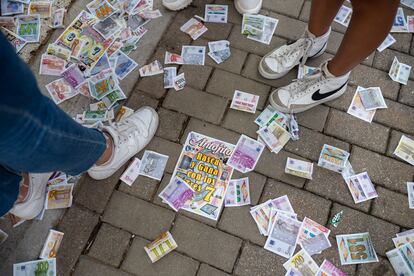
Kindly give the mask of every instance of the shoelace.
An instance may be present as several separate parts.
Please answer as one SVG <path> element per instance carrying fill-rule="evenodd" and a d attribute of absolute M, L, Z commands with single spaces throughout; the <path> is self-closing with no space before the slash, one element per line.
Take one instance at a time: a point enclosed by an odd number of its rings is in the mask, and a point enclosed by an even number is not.
<path fill-rule="evenodd" d="M 285 65 L 290 60 L 291 60 L 294 55 L 295 54 L 302 50 L 304 54 L 299 66 L 303 66 L 306 62 L 308 58 L 308 53 L 314 43 L 313 39 L 308 38 L 304 37 L 306 38 L 302 38 L 296 42 L 294 43 L 297 43 L 301 40 L 303 40 L 300 44 L 294 47 L 291 47 L 287 46 L 284 50 L 279 53 L 276 51 L 269 55 L 269 57 L 271 57 L 277 60 L 279 64 Z"/>
<path fill-rule="evenodd" d="M 300 79 L 295 79 L 292 84 L 291 84 L 287 87 L 290 95 L 289 99 L 288 106 L 290 106 L 292 100 L 296 99 L 306 93 L 307 89 L 319 82 L 318 86 L 322 85 L 326 79 L 326 77 L 322 70 L 319 69 L 309 76 L 304 76 L 304 78 Z"/>
<path fill-rule="evenodd" d="M 111 126 L 117 129 L 119 143 L 122 144 L 126 142 L 132 137 L 136 137 L 141 135 L 145 135 L 144 136 L 148 135 L 147 131 L 148 130 L 143 127 L 144 126 L 144 122 L 143 122 L 138 118 L 136 119 L 139 120 L 143 123 L 142 124 L 135 124 L 131 121 L 127 119 L 125 119 L 125 121 L 113 123 L 111 121 L 110 126 Z"/>

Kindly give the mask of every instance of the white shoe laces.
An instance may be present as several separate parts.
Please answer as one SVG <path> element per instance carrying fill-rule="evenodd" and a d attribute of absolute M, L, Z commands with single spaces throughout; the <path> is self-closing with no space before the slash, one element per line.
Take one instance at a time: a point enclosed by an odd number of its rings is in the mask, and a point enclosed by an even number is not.
<path fill-rule="evenodd" d="M 302 67 L 306 62 L 308 58 L 308 55 L 309 51 L 313 45 L 314 44 L 314 40 L 310 38 L 305 37 L 300 39 L 293 44 L 291 45 L 286 45 L 284 48 L 280 49 L 282 51 L 277 51 L 277 50 L 270 54 L 269 57 L 276 59 L 276 60 L 278 64 L 282 64 L 284 66 L 289 63 L 292 59 L 295 59 L 295 56 L 300 56 L 300 52 L 303 51 L 303 57 L 300 63 Z M 294 45 L 294 44 L 298 44 L 299 45 Z"/>
<path fill-rule="evenodd" d="M 318 69 L 320 70 L 315 71 L 312 75 L 306 76 L 306 75 L 301 79 L 295 79 L 291 84 L 286 87 L 286 90 L 288 90 L 290 95 L 289 100 L 289 107 L 291 102 L 291 101 L 296 99 L 300 97 L 306 93 L 309 87 L 313 87 L 316 83 L 316 87 L 320 87 L 323 83 L 324 84 L 327 78 L 326 77 L 322 70 Z"/>
<path fill-rule="evenodd" d="M 136 120 L 138 120 L 142 122 L 142 124 L 137 124 L 130 120 L 126 119 L 125 120 L 120 122 L 110 123 L 110 126 L 116 129 L 118 137 L 119 145 L 123 144 L 128 142 L 131 138 L 141 136 L 147 136 L 148 134 L 148 130 L 144 127 L 144 123 L 141 119 L 137 118 Z"/>

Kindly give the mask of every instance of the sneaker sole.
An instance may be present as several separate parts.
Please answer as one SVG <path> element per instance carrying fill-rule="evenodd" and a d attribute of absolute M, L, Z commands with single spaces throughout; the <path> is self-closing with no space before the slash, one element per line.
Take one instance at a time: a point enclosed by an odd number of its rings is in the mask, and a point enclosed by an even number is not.
<path fill-rule="evenodd" d="M 236 9 L 240 14 L 258 14 L 260 11 L 262 6 L 262 2 L 264 1 L 260 1 L 260 4 L 256 7 L 253 9 L 248 10 L 244 9 L 243 8 L 239 6 L 237 1 L 236 0 L 234 4 Z"/>
<path fill-rule="evenodd" d="M 187 0 L 180 5 L 174 5 L 164 4 L 163 2 L 163 6 L 170 10 L 175 11 L 179 11 L 186 8 L 187 7 L 192 3 L 192 0 Z"/>
<path fill-rule="evenodd" d="M 273 100 L 273 93 L 277 92 L 277 90 L 273 91 L 269 99 L 269 103 L 277 110 L 280 112 L 285 113 L 292 113 L 294 114 L 303 112 L 308 110 L 316 106 L 326 102 L 331 101 L 341 96 L 345 93 L 347 86 L 346 84 L 342 89 L 330 97 L 328 97 L 313 104 L 304 107 L 293 109 L 288 109 L 284 107 L 282 107 L 276 104 Z"/>
<path fill-rule="evenodd" d="M 260 62 L 258 68 L 258 70 L 261 76 L 267 79 L 278 79 L 283 77 L 287 74 L 298 65 L 296 65 L 290 69 L 285 72 L 281 73 L 270 74 L 264 70 L 262 63 L 263 62 L 264 62 L 265 57 L 263 57 Z M 326 43 L 322 50 L 321 50 L 314 56 L 308 58 L 310 59 L 315 58 L 321 56 L 325 51 L 327 47 L 327 43 Z"/>

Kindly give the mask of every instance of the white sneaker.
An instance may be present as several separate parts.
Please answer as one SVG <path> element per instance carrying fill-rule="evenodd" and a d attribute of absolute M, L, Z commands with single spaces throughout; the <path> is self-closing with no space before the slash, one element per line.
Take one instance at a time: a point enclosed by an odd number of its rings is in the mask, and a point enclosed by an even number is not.
<path fill-rule="evenodd" d="M 191 4 L 192 2 L 192 0 L 163 0 L 162 3 L 166 8 L 173 11 L 177 11 L 185 8 Z"/>
<path fill-rule="evenodd" d="M 269 100 L 271 105 L 281 112 L 286 113 L 297 113 L 305 111 L 315 106 L 325 102 L 330 101 L 342 95 L 346 90 L 347 83 L 349 78 L 350 72 L 342 76 L 336 77 L 329 72 L 327 66 L 328 62 L 325 62 L 321 67 L 310 75 L 305 76 L 303 79 L 295 80 L 290 84 L 286 86 L 273 91 Z"/>
<path fill-rule="evenodd" d="M 262 0 L 234 0 L 235 7 L 237 11 L 241 14 L 258 14 L 262 6 Z"/>
<path fill-rule="evenodd" d="M 36 217 L 43 210 L 45 203 L 47 182 L 52 174 L 53 173 L 29 173 L 29 184 L 26 199 L 22 202 L 14 204 L 13 208 L 8 212 L 22 219 L 26 220 L 30 220 Z"/>
<path fill-rule="evenodd" d="M 159 121 L 157 112 L 152 107 L 142 107 L 133 114 L 122 121 L 102 129 L 112 137 L 114 147 L 112 156 L 110 160 L 104 164 L 99 166 L 95 165 L 87 171 L 90 177 L 97 180 L 101 180 L 109 177 L 112 175 L 121 167 L 148 144 L 154 136 L 157 129 Z"/>
<path fill-rule="evenodd" d="M 327 33 L 319 37 L 316 37 L 312 34 L 307 29 L 302 37 L 292 44 L 282 46 L 273 50 L 263 57 L 259 65 L 259 72 L 264 78 L 271 79 L 275 79 L 280 78 L 287 74 L 291 69 L 300 64 L 304 65 L 307 59 L 316 57 L 322 55 L 326 49 L 331 29 Z"/>

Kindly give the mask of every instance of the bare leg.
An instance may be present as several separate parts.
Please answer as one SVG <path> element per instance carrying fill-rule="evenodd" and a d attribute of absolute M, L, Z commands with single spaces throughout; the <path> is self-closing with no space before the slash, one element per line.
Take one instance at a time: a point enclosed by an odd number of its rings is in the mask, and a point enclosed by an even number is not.
<path fill-rule="evenodd" d="M 353 13 L 350 24 L 339 48 L 334 58 L 329 62 L 328 67 L 329 71 L 334 75 L 338 76 L 346 74 L 359 64 L 375 50 L 384 40 L 391 28 L 395 17 L 399 2 L 398 0 L 352 0 L 353 9 Z"/>
<path fill-rule="evenodd" d="M 311 5 L 311 11 L 308 26 L 309 31 L 317 37 L 324 34 L 328 31 L 330 26 L 338 11 L 343 4 L 344 0 L 312 0 Z"/>

